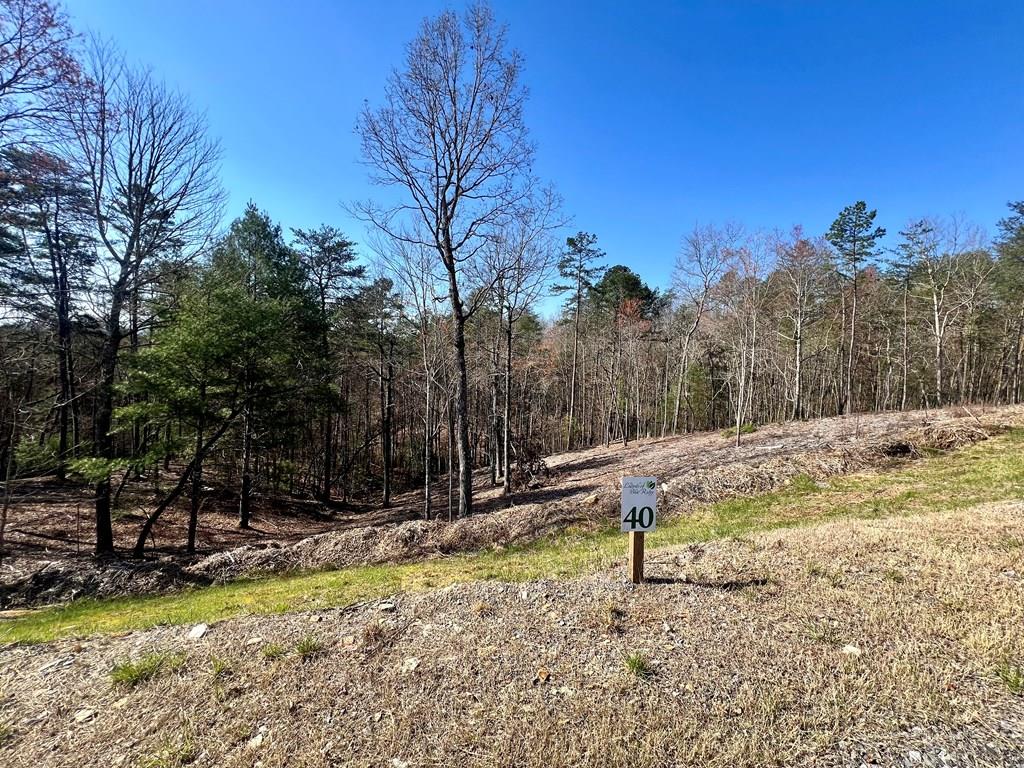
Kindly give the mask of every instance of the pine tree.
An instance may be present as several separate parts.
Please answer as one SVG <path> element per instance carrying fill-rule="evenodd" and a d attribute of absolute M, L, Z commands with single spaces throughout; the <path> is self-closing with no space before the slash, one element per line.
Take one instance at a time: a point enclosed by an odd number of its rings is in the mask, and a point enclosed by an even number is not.
<path fill-rule="evenodd" d="M 293 229 L 294 240 L 293 247 L 298 253 L 318 310 L 317 322 L 319 330 L 319 361 L 323 369 L 322 396 L 320 406 L 322 413 L 321 437 L 323 449 L 323 470 L 321 479 L 320 496 L 325 503 L 330 503 L 335 462 L 334 415 L 340 404 L 340 389 L 338 383 L 340 372 L 335 346 L 331 342 L 332 332 L 337 325 L 338 313 L 345 304 L 352 301 L 356 284 L 364 275 L 365 269 L 356 263 L 357 255 L 354 244 L 341 231 L 327 224 L 313 230 Z"/>
<path fill-rule="evenodd" d="M 553 285 L 552 291 L 555 295 L 570 292 L 565 304 L 565 310 L 573 313 L 573 347 L 571 377 L 568 394 L 568 407 L 565 445 L 566 451 L 571 447 L 572 439 L 579 349 L 581 308 L 585 292 L 592 288 L 594 281 L 604 268 L 596 263 L 606 256 L 604 252 L 596 247 L 597 239 L 596 235 L 581 231 L 574 236 L 567 238 L 567 249 L 559 260 L 557 267 L 560 276 L 568 282 Z"/>
<path fill-rule="evenodd" d="M 877 253 L 877 243 L 886 233 L 885 228 L 873 226 L 877 210 L 868 210 L 865 201 L 859 201 L 842 210 L 831 226 L 826 237 L 836 250 L 839 258 L 839 273 L 851 283 L 851 308 L 849 322 L 849 344 L 847 353 L 845 384 L 840 412 L 849 412 L 855 407 L 853 387 L 854 371 L 856 364 L 856 332 L 859 279 L 860 271 Z"/>

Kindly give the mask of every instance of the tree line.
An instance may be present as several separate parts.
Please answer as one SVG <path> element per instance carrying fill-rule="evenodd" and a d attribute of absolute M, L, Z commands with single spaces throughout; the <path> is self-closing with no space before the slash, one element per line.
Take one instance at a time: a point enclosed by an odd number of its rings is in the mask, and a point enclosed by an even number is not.
<path fill-rule="evenodd" d="M 961 218 L 920 218 L 889 234 L 863 200 L 844 207 L 826 233 L 747 231 L 735 224 L 696 226 L 683 237 L 669 289 L 652 288 L 586 230 L 567 237 L 563 200 L 533 174 L 534 149 L 525 124 L 522 61 L 487 5 L 426 19 L 376 105 L 365 106 L 357 121 L 363 159 L 381 196 L 349 205 L 371 234 L 360 246 L 334 225 L 287 230 L 254 203 L 224 228 L 219 146 L 190 100 L 104 41 L 75 34 L 61 8 L 44 0 L 3 0 L 0 4 L 0 458 L 4 479 L 0 547 L 11 501 L 26 478 L 49 474 L 93 487 L 96 554 L 115 553 L 113 515 L 127 486 L 154 490 L 132 549 L 140 557 L 162 514 L 183 504 L 189 515 L 187 551 L 195 552 L 203 504 L 214 488 L 229 489 L 244 529 L 268 494 L 311 499 L 329 507 L 371 502 L 388 508 L 398 493 L 420 489 L 424 518 L 472 515 L 474 483 L 496 485 L 509 500 L 533 479 L 548 452 L 731 427 L 738 445 L 749 425 L 852 413 L 972 403 L 1019 403 L 1024 389 L 1024 202 L 1011 203 L 993 241 Z M 557 316 L 544 319 L 537 308 L 551 294 L 563 299 Z"/>

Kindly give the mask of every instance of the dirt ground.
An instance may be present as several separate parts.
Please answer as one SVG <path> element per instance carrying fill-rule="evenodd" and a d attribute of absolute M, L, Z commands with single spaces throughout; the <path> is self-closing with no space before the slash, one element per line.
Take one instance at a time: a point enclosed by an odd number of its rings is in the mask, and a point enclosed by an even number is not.
<path fill-rule="evenodd" d="M 442 519 L 421 520 L 421 492 L 411 491 L 398 497 L 393 509 L 354 508 L 330 512 L 319 504 L 266 497 L 259 501 L 252 531 L 239 531 L 231 503 L 210 503 L 201 514 L 198 557 L 186 559 L 180 549 L 187 521 L 184 506 L 168 511 L 156 527 L 154 555 L 145 563 L 127 561 L 99 564 L 92 562 L 88 495 L 76 486 L 44 480 L 21 488 L 11 511 L 8 533 L 9 555 L 0 566 L 0 607 L 14 607 L 95 596 L 162 591 L 188 584 L 203 584 L 263 573 L 413 559 L 527 541 L 571 525 L 593 526 L 614 517 L 619 479 L 625 475 L 656 475 L 663 482 L 661 510 L 667 514 L 686 512 L 694 503 L 776 488 L 798 473 L 818 478 L 911 457 L 919 447 L 954 447 L 1007 424 L 1024 424 L 1024 407 L 993 409 L 953 409 L 853 416 L 762 427 L 743 438 L 740 448 L 718 431 L 643 441 L 554 455 L 545 460 L 550 472 L 541 485 L 517 493 L 511 503 L 478 476 L 474 517 L 449 524 L 446 520 L 446 482 L 438 485 L 434 504 Z M 134 542 L 142 517 L 139 513 L 120 515 L 115 527 L 117 544 L 126 549 Z M 126 497 L 125 508 L 144 506 L 150 495 L 138 488 Z M 958 433 L 949 446 L 944 443 L 947 428 Z"/>
<path fill-rule="evenodd" d="M 314 534 L 355 526 L 392 523 L 407 519 L 408 511 L 401 505 L 391 510 L 382 510 L 371 505 L 342 505 L 332 510 L 315 501 L 262 495 L 255 497 L 252 527 L 246 530 L 238 528 L 237 499 L 211 496 L 203 501 L 197 542 L 198 556 L 259 542 L 293 542 Z M 71 481 L 61 482 L 51 476 L 23 481 L 16 486 L 7 528 L 8 546 L 15 559 L 44 562 L 57 558 L 90 554 L 94 543 L 92 490 Z M 160 496 L 142 481 L 131 485 L 123 494 L 114 522 L 115 544 L 124 552 L 133 546 L 145 517 Z M 153 555 L 187 560 L 184 549 L 187 532 L 187 501 L 178 504 L 161 517 L 146 548 Z"/>
<path fill-rule="evenodd" d="M 1024 756 L 1024 503 L 1005 503 L 918 517 L 838 522 L 656 552 L 647 570 L 652 582 L 634 588 L 623 580 L 623 567 L 565 582 L 473 583 L 328 611 L 230 620 L 206 628 L 164 627 L 120 636 L 0 650 L 0 763 L 6 766 L 378 766 L 390 768 L 429 766 L 1022 766 Z M 156 652 L 166 661 L 151 679 L 112 683 L 115 666 Z"/>

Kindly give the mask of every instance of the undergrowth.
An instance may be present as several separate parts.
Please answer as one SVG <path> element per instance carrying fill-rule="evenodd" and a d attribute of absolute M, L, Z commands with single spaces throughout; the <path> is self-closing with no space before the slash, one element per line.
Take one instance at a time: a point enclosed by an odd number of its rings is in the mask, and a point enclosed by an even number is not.
<path fill-rule="evenodd" d="M 757 425 L 751 422 L 745 422 L 739 426 L 739 434 L 744 435 L 751 434 L 757 431 Z M 722 436 L 728 438 L 734 438 L 737 434 L 737 428 L 733 426 L 722 431 Z"/>

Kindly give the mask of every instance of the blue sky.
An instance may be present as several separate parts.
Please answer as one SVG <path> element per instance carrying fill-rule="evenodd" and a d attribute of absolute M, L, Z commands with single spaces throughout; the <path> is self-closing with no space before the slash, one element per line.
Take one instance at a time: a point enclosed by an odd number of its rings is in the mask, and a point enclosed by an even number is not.
<path fill-rule="evenodd" d="M 526 59 L 525 79 L 531 93 L 527 120 L 538 148 L 537 173 L 557 185 L 575 228 L 596 232 L 610 263 L 628 263 L 653 285 L 667 286 L 681 236 L 697 222 L 738 221 L 753 229 L 804 225 L 808 233 L 822 234 L 841 207 L 861 198 L 879 210 L 878 222 L 895 234 L 911 217 L 963 213 L 992 234 L 1008 200 L 1024 198 L 1024 2 L 575 2 L 494 0 L 495 14 L 510 25 L 510 39 Z M 145 62 L 204 110 L 224 149 L 223 180 L 231 195 L 229 215 L 237 215 L 250 198 L 286 227 L 309 227 L 325 222 L 340 226 L 362 244 L 368 240 L 362 224 L 349 218 L 340 204 L 374 195 L 360 159 L 353 123 L 365 99 L 378 104 L 388 72 L 398 64 L 422 17 L 454 4 L 427 2 L 298 0 L 70 0 L 69 11 L 76 26 L 114 38 L 134 61 Z"/>

